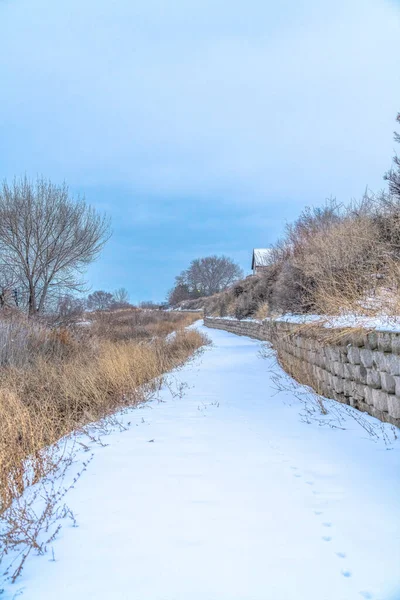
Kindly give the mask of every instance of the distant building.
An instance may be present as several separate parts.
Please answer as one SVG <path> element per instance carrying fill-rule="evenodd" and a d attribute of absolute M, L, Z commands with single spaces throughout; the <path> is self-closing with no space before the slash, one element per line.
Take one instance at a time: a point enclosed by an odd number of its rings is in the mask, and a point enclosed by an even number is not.
<path fill-rule="evenodd" d="M 253 275 L 257 274 L 262 273 L 271 262 L 271 258 L 272 250 L 267 248 L 268 249 L 253 249 L 252 262 L 252 267 Z"/>

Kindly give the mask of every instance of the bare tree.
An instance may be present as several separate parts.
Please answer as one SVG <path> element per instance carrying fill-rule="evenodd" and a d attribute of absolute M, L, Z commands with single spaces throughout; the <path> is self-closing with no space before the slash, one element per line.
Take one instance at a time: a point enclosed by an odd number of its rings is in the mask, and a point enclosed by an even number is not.
<path fill-rule="evenodd" d="M 83 291 L 82 274 L 89 263 L 96 259 L 110 235 L 110 224 L 108 219 L 98 213 L 82 199 L 73 200 L 66 185 L 56 185 L 43 178 L 33 182 L 26 177 L 16 179 L 9 185 L 5 180 L 0 189 L 0 262 L 12 275 L 24 297 L 30 315 L 42 312 L 49 296 L 55 291 L 58 296 L 61 291 Z"/>
<path fill-rule="evenodd" d="M 392 195 L 396 198 L 400 200 L 400 156 L 395 155 L 393 159 L 393 163 L 394 165 L 391 170 L 386 173 L 384 177 L 388 182 L 389 186 L 389 190 Z M 400 134 L 394 131 L 394 138 L 397 143 L 400 143 Z M 398 113 L 396 120 L 400 125 L 400 113 Z"/>
<path fill-rule="evenodd" d="M 114 301 L 115 304 L 123 306 L 129 304 L 129 294 L 126 288 L 122 287 L 114 291 L 113 297 Z"/>
<path fill-rule="evenodd" d="M 18 283 L 18 279 L 13 269 L 9 265 L 4 262 L 4 264 L 0 257 L 0 308 L 7 306 L 18 306 L 20 300 L 17 289 Z"/>
<path fill-rule="evenodd" d="M 156 309 L 158 308 L 158 304 L 151 300 L 143 301 L 141 301 L 139 305 L 141 309 Z"/>
<path fill-rule="evenodd" d="M 97 290 L 88 296 L 87 301 L 87 305 L 89 309 L 94 310 L 105 310 L 111 307 L 114 300 L 114 297 L 112 293 L 101 290 Z"/>
<path fill-rule="evenodd" d="M 60 319 L 64 322 L 72 321 L 76 319 L 81 317 L 84 312 L 85 308 L 85 303 L 83 299 L 75 297 L 71 294 L 65 294 L 59 298 L 57 303 L 56 310 L 56 315 L 60 323 Z"/>
<path fill-rule="evenodd" d="M 192 298 L 190 290 L 186 284 L 177 284 L 173 289 L 169 291 L 168 296 L 168 304 L 172 306 L 177 304 L 185 300 Z"/>
<path fill-rule="evenodd" d="M 201 296 L 209 296 L 215 293 L 222 291 L 239 279 L 243 277 L 243 273 L 240 267 L 231 259 L 225 256 L 217 257 L 216 255 L 198 259 L 192 261 L 188 269 L 182 272 L 176 279 L 176 287 L 182 287 L 186 285 L 192 297 Z"/>

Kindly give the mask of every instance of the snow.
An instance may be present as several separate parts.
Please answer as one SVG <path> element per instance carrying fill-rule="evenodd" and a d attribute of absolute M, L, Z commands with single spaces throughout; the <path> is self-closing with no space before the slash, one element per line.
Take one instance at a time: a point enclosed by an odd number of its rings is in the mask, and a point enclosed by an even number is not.
<path fill-rule="evenodd" d="M 66 523 L 52 545 L 55 555 L 29 556 L 21 578 L 13 585 L 6 583 L 4 598 L 22 597 L 31 600 L 289 600 L 395 600 L 400 598 L 400 443 L 394 440 L 389 446 L 371 437 L 350 414 L 344 413 L 344 428 L 332 428 L 317 420 L 307 424 L 300 416 L 304 406 L 290 390 L 277 395 L 271 363 L 260 355 L 263 343 L 218 330 L 203 328 L 213 343 L 202 355 L 174 374 L 170 385 L 163 388 L 158 399 L 120 416 L 131 425 L 125 432 L 115 431 L 106 438 L 107 447 L 94 446 L 94 460 L 65 499 L 78 518 L 78 529 Z M 392 435 L 392 429 L 363 414 L 367 423 Z M 178 390 L 182 381 L 186 386 L 184 395 L 171 394 L 171 388 Z M 327 400 L 328 408 L 341 406 Z"/>
<path fill-rule="evenodd" d="M 267 317 L 261 320 L 249 317 L 240 320 L 244 322 L 253 322 L 257 323 L 266 322 L 283 322 L 303 325 L 312 324 L 318 324 L 326 328 L 364 328 L 367 330 L 375 330 L 385 332 L 400 333 L 400 316 L 394 316 L 384 315 L 373 317 L 351 314 L 346 314 L 338 316 L 333 316 L 313 314 L 301 315 L 303 314 L 288 314 L 273 318 Z M 239 320 L 232 316 L 217 317 L 207 316 L 208 319 L 225 320 L 234 322 Z"/>
<path fill-rule="evenodd" d="M 254 266 L 267 266 L 270 264 L 272 252 L 272 249 L 268 248 L 264 249 L 258 248 L 253 250 L 253 261 L 252 268 L 254 268 Z"/>
<path fill-rule="evenodd" d="M 344 328 L 348 327 L 355 328 L 364 328 L 370 330 L 374 330 L 386 332 L 400 332 L 400 316 L 396 316 L 384 315 L 372 317 L 352 314 L 346 314 L 335 316 L 313 315 L 304 315 L 288 314 L 274 319 L 277 321 L 302 324 L 318 323 L 327 328 Z"/>
<path fill-rule="evenodd" d="M 254 318 L 248 317 L 241 319 L 240 320 L 232 316 L 221 316 L 223 317 L 217 316 L 211 316 L 207 315 L 207 319 L 215 320 L 219 321 L 220 320 L 224 320 L 232 322 L 248 322 L 261 323 L 262 321 Z M 263 320 L 267 320 L 269 319 L 265 319 Z"/>

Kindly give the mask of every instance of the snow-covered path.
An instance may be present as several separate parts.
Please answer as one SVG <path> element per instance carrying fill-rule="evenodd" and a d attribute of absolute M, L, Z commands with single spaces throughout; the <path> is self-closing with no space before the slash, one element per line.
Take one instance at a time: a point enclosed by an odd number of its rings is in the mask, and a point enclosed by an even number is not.
<path fill-rule="evenodd" d="M 127 432 L 116 432 L 107 438 L 108 447 L 95 449 L 95 457 L 87 472 L 66 498 L 77 517 L 80 528 L 64 527 L 54 544 L 55 563 L 49 555 L 29 558 L 20 581 L 5 590 L 7 599 L 20 589 L 26 600 L 394 600 L 400 598 L 400 447 L 398 441 L 390 451 L 383 443 L 372 441 L 357 423 L 349 418 L 345 431 L 301 422 L 299 402 L 287 393 L 276 395 L 271 382 L 267 361 L 259 357 L 261 343 L 221 331 L 205 330 L 215 344 L 176 375 L 189 386 L 183 397 L 172 397 L 168 390 L 161 391 L 163 402 L 153 401 L 123 418 L 132 422 Z"/>

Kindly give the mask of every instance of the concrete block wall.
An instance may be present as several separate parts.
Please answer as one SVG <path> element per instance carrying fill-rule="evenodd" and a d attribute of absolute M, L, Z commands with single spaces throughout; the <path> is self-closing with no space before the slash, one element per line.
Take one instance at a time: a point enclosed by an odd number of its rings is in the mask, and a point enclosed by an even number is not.
<path fill-rule="evenodd" d="M 355 331 L 335 330 L 334 342 L 332 342 L 332 331 L 324 328 L 306 327 L 290 323 L 205 317 L 204 321 L 206 326 L 225 330 L 233 333 L 271 342 L 277 352 L 281 365 L 300 382 L 311 386 L 321 395 L 352 406 L 381 420 L 400 427 L 400 333 L 369 331 Z"/>

